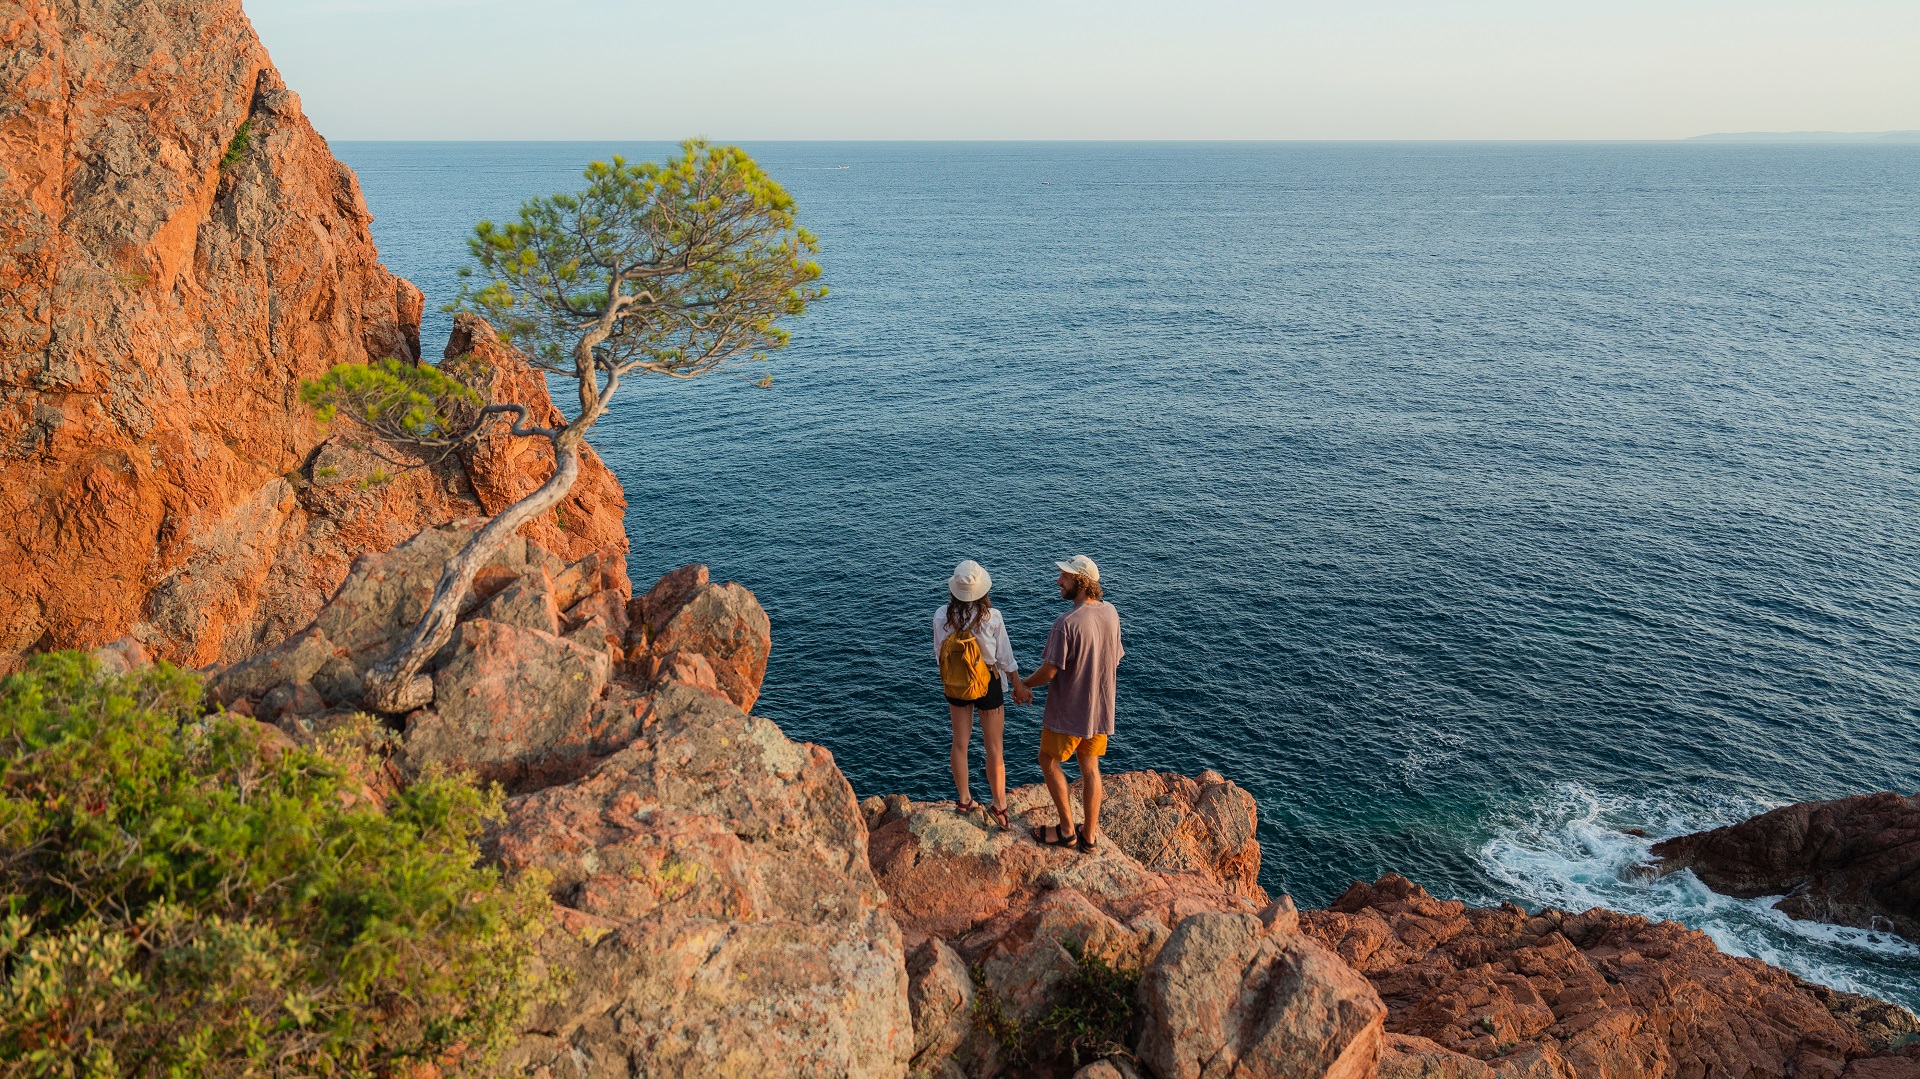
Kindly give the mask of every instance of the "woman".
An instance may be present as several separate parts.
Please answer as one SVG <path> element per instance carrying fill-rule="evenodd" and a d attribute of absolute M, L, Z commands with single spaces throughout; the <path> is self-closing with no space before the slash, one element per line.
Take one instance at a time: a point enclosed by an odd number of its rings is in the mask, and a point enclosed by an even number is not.
<path fill-rule="evenodd" d="M 968 559 L 960 563 L 948 582 L 950 599 L 933 613 L 933 631 L 936 662 L 941 665 L 944 680 L 951 664 L 973 661 L 965 645 L 969 635 L 977 649 L 977 663 L 986 667 L 984 693 L 970 699 L 948 695 L 952 737 L 950 756 L 952 777 L 957 791 L 959 812 L 966 814 L 979 806 L 971 800 L 969 756 L 973 714 L 978 711 L 986 757 L 986 770 L 993 797 L 987 813 L 1002 828 L 1008 827 L 1003 750 L 1004 700 L 1008 678 L 1019 685 L 1020 674 L 1000 611 L 993 609 L 990 597 L 991 577 L 978 563 Z M 958 634 L 952 650 L 945 647 Z"/>

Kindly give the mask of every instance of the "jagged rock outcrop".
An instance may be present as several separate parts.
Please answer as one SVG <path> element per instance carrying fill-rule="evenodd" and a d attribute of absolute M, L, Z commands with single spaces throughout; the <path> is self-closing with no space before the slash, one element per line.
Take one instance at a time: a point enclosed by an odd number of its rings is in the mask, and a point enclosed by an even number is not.
<path fill-rule="evenodd" d="M 770 648 L 767 617 L 745 588 L 711 582 L 703 566 L 684 567 L 632 600 L 622 551 L 609 547 L 568 562 L 519 537 L 480 571 L 453 641 L 429 664 L 435 700 L 407 716 L 394 771 L 401 779 L 435 765 L 463 768 L 508 786 L 508 817 L 485 841 L 489 855 L 510 872 L 543 871 L 558 905 L 558 926 L 543 944 L 546 964 L 567 978 L 562 998 L 536 1013 L 506 1062 L 513 1072 L 550 1077 L 755 1075 L 898 1079 L 915 1047 L 902 938 L 866 858 L 866 828 L 851 789 L 826 749 L 789 741 L 775 724 L 742 708 L 758 695 L 760 675 Z M 421 615 L 444 561 L 481 522 L 431 528 L 386 553 L 363 556 L 312 624 L 277 646 L 212 676 L 213 698 L 271 721 L 296 740 L 351 719 L 364 672 Z"/>
<path fill-rule="evenodd" d="M 1662 873 L 1691 869 L 1710 889 L 1744 899 L 1783 895 L 1775 907 L 1795 918 L 1894 932 L 1920 942 L 1920 796 L 1883 792 L 1841 799 L 1788 805 L 1733 825 L 1662 841 L 1651 847 Z"/>
<path fill-rule="evenodd" d="M 0 596 L 0 670 L 35 648 L 93 647 L 129 634 L 159 657 L 191 665 L 234 661 L 306 624 L 361 551 L 388 549 L 424 526 L 490 511 L 492 499 L 526 484 L 539 459 L 490 447 L 468 462 L 419 469 L 371 489 L 357 482 L 380 463 L 345 436 L 317 428 L 296 395 L 298 383 L 342 362 L 419 354 L 420 291 L 380 266 L 355 175 L 333 157 L 275 71 L 236 0 L 18 0 L 0 22 L 7 77 L 0 81 L 0 295 L 0 559 L 10 577 Z M 619 486 L 592 460 L 572 501 L 539 539 L 568 556 L 623 542 Z M 510 353 L 479 346 L 502 380 L 548 404 L 541 384 Z"/>
<path fill-rule="evenodd" d="M 870 861 L 908 944 L 917 1072 L 982 1077 L 1010 1073 L 1004 1048 L 980 1022 L 977 1005 L 986 1000 L 1005 1022 L 1030 1025 L 1062 1001 L 1082 955 L 1121 969 L 1147 969 L 1172 934 L 1195 915 L 1226 912 L 1250 918 L 1264 907 L 1291 912 L 1290 900 L 1270 904 L 1257 883 L 1258 847 L 1245 848 L 1256 823 L 1252 799 L 1215 773 L 1196 778 L 1151 773 L 1109 775 L 1102 817 L 1109 842 L 1091 854 L 1038 844 L 1028 835 L 1031 824 L 1052 819 L 1052 801 L 1040 784 L 1009 790 L 1010 830 L 994 827 L 981 810 L 960 815 L 952 802 L 915 804 L 902 796 L 867 799 Z M 1301 984 L 1323 987 L 1316 975 Z"/>
<path fill-rule="evenodd" d="M 1211 876 L 1230 891 L 1264 907 L 1269 898 L 1259 884 L 1261 854 L 1257 834 L 1257 808 L 1251 794 L 1213 770 L 1191 777 L 1148 770 L 1106 776 L 1100 824 L 1107 835 L 1148 869 L 1163 872 L 1197 872 Z M 1077 799 L 1077 782 L 1072 787 Z"/>
<path fill-rule="evenodd" d="M 520 403 L 529 406 L 529 424 L 557 428 L 566 417 L 552 404 L 544 374 L 530 365 L 519 351 L 500 340 L 492 325 L 472 314 L 457 315 L 443 353 L 444 366 L 491 401 Z M 590 446 L 583 448 L 579 477 L 560 507 L 521 527 L 519 534 L 564 558 L 573 559 L 610 544 L 625 549 L 624 518 L 626 503 L 622 487 Z M 534 491 L 553 471 L 552 445 L 544 438 L 513 438 L 500 423 L 481 438 L 462 448 L 459 460 L 471 490 L 484 515 L 491 516 Z"/>
<path fill-rule="evenodd" d="M 1882 1030 L 1913 1018 L 1890 1006 L 1827 990 L 1817 994 L 1783 971 L 1755 960 L 1725 955 L 1701 932 L 1599 908 L 1579 915 L 1550 909 L 1533 915 L 1510 903 L 1497 909 L 1468 909 L 1461 902 L 1437 900 L 1403 878 L 1390 875 L 1373 884 L 1356 884 L 1327 910 L 1301 912 L 1302 927 L 1370 979 L 1389 1009 L 1381 1075 L 1513 1079 L 1666 1079 L 1670 1077 L 1920 1077 L 1920 1062 L 1904 1050 L 1890 1052 L 1861 1018 L 1870 1012 Z"/>

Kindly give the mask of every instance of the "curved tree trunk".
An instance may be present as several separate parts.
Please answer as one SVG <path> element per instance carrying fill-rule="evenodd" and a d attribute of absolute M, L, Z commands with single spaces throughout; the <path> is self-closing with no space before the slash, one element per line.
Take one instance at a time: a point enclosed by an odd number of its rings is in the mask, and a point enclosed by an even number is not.
<path fill-rule="evenodd" d="M 363 696 L 364 706 L 381 713 L 398 714 L 429 705 L 433 699 L 432 679 L 420 673 L 429 659 L 450 640 L 460 610 L 478 570 L 502 548 L 519 527 L 557 505 L 567 495 L 579 472 L 581 433 L 569 427 L 553 439 L 556 465 L 553 474 L 535 491 L 504 509 L 479 531 L 446 566 L 423 617 L 406 638 L 366 673 Z"/>

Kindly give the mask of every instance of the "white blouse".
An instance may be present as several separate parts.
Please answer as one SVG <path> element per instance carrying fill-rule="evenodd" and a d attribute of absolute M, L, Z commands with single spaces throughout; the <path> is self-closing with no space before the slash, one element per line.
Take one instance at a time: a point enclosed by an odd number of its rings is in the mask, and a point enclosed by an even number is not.
<path fill-rule="evenodd" d="M 998 609 L 990 609 L 983 623 L 974 627 L 973 631 L 980 648 L 983 661 L 992 669 L 1001 671 L 1003 689 L 1009 677 L 1018 673 L 1018 667 L 1001 613 Z M 932 624 L 935 660 L 937 664 L 941 646 L 951 633 L 947 623 L 947 604 L 943 604 L 934 612 Z"/>

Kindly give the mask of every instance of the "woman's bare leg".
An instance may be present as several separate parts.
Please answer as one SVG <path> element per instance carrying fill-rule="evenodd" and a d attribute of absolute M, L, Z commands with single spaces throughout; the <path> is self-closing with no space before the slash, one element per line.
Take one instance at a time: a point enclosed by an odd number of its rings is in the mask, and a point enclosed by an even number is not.
<path fill-rule="evenodd" d="M 991 788 L 992 806 L 997 809 L 1006 808 L 1006 776 L 1002 740 L 1005 711 L 1003 707 L 979 712 L 984 745 L 987 777 Z"/>
<path fill-rule="evenodd" d="M 969 762 L 973 709 L 972 705 L 958 706 L 949 704 L 952 735 L 950 762 L 952 777 L 960 805 L 970 801 L 970 769 Z"/>

